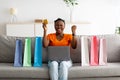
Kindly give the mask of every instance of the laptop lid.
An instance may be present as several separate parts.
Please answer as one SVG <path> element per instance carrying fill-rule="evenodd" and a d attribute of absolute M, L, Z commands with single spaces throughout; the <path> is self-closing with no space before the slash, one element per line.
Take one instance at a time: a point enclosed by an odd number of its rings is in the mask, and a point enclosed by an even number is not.
<path fill-rule="evenodd" d="M 70 60 L 70 47 L 68 46 L 49 46 L 48 49 L 48 60 L 51 61 L 58 61 L 58 62 L 62 61 L 66 61 Z"/>

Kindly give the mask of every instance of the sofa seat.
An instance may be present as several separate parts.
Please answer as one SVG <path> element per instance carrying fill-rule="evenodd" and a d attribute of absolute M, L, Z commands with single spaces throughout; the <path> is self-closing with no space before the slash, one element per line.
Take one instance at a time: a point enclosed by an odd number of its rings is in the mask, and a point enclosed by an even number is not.
<path fill-rule="evenodd" d="M 115 77 L 120 76 L 120 63 L 109 63 L 105 66 L 88 66 L 90 67 L 85 66 L 81 67 L 79 63 L 75 63 L 69 70 L 69 79 L 75 79 L 84 78 L 88 78 L 99 77 L 97 78 L 106 77 Z M 13 63 L 0 63 L 0 78 L 19 78 L 17 79 L 24 78 L 29 78 L 33 79 L 31 78 L 35 79 L 33 78 L 44 79 L 48 79 L 49 77 L 48 73 L 48 69 L 47 64 L 43 64 L 43 67 L 13 67 Z"/>
<path fill-rule="evenodd" d="M 5 77 L 10 78 L 48 78 L 49 76 L 48 75 L 48 71 L 47 64 L 43 64 L 43 67 L 39 68 L 41 67 L 15 67 L 14 68 L 13 63 L 0 63 L 0 78 L 7 78 Z"/>
<path fill-rule="evenodd" d="M 120 70 L 119 72 L 120 68 L 120 63 L 118 62 L 119 63 L 115 62 L 117 63 L 109 63 L 105 66 L 85 66 L 81 67 L 83 66 L 78 66 L 79 65 L 78 64 L 73 65 L 73 66 L 74 67 L 70 68 L 69 73 L 69 77 L 72 78 L 87 78 L 88 76 L 88 78 L 92 77 L 90 78 L 95 77 L 112 77 L 110 76 L 115 77 L 120 76 Z M 76 66 L 74 65 L 78 65 Z"/>

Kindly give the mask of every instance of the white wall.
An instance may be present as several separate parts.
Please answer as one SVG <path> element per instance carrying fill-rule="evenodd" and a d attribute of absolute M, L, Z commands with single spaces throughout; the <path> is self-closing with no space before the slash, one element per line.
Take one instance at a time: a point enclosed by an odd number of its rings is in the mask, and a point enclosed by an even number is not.
<path fill-rule="evenodd" d="M 120 0 L 77 0 L 79 1 L 79 5 L 74 8 L 73 17 L 73 21 L 76 22 L 80 21 L 82 22 L 87 21 L 91 23 L 92 24 L 82 24 L 78 25 L 78 31 L 77 29 L 78 34 L 114 34 L 116 25 L 117 26 L 119 26 L 120 20 L 120 10 L 119 3 L 120 5 Z M 52 22 L 53 21 L 57 18 L 59 17 L 64 19 L 67 21 L 71 20 L 70 19 L 69 14 L 69 9 L 62 0 L 0 0 L 0 34 L 5 34 L 5 27 L 7 23 L 9 23 L 10 16 L 9 11 L 10 8 L 12 7 L 17 8 L 18 11 L 17 16 L 17 22 L 33 22 L 35 18 L 36 19 L 38 18 L 42 19 L 46 18 L 50 21 Z M 53 27 L 52 25 L 51 27 Z M 68 28 L 70 28 L 69 26 Z"/>

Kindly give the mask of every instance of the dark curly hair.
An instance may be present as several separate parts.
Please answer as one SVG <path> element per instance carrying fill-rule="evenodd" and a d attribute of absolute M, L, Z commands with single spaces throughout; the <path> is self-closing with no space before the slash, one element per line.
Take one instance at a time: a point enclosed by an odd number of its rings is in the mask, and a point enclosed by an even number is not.
<path fill-rule="evenodd" d="M 65 20 L 61 19 L 62 18 L 58 18 L 53 22 L 56 23 L 57 21 L 61 21 L 64 22 L 65 25 Z"/>

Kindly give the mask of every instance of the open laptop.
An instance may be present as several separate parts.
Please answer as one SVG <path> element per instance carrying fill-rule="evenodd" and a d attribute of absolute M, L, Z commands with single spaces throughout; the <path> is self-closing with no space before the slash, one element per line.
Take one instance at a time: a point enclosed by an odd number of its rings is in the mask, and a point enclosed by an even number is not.
<path fill-rule="evenodd" d="M 48 49 L 48 60 L 51 61 L 58 61 L 58 62 L 62 61 L 66 61 L 70 60 L 70 47 L 68 46 L 49 46 Z"/>

